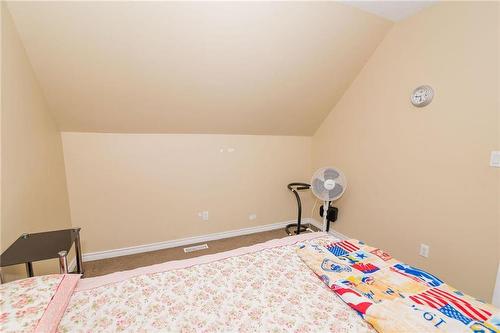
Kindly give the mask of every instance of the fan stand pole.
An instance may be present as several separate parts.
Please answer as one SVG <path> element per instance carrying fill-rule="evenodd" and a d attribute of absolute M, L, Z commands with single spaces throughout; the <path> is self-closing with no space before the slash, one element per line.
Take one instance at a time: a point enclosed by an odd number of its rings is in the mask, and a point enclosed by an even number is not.
<path fill-rule="evenodd" d="M 327 228 L 327 214 L 329 205 L 329 201 L 325 201 L 323 207 L 323 222 L 322 231 L 324 232 L 328 231 Z"/>

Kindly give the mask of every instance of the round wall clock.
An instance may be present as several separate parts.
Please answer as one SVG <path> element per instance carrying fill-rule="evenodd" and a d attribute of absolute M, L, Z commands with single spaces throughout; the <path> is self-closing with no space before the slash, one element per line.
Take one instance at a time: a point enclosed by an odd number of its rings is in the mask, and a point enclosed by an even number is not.
<path fill-rule="evenodd" d="M 415 88 L 411 96 L 411 101 L 414 106 L 419 107 L 423 107 L 431 103 L 432 100 L 434 96 L 434 91 L 431 86 L 425 85 L 423 85 L 416 88 Z"/>

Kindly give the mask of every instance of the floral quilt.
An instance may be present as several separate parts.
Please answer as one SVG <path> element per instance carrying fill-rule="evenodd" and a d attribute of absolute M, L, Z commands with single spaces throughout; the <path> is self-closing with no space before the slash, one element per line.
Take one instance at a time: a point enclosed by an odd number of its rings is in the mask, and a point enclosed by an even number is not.
<path fill-rule="evenodd" d="M 96 287 L 80 288 L 73 295 L 58 328 L 58 332 L 334 332 L 373 332 L 373 328 L 326 287 L 295 253 L 295 245 L 275 246 L 272 242 L 263 248 L 248 248 L 247 253 L 184 268 L 137 275 L 120 280 L 117 276 L 107 278 L 110 282 Z"/>
<path fill-rule="evenodd" d="M 46 276 L 34 277 L 15 281 L 0 285 L 0 332 L 6 333 L 11 332 L 53 332 L 56 328 L 74 288 L 80 277 L 79 275 L 44 275 Z"/>
<path fill-rule="evenodd" d="M 434 275 L 396 260 L 384 251 L 367 245 L 355 239 L 339 241 L 319 239 L 299 245 L 297 251 L 300 257 L 324 283 L 356 311 L 379 332 L 468 332 L 487 333 L 500 332 L 500 309 L 469 296 L 451 287 Z"/>

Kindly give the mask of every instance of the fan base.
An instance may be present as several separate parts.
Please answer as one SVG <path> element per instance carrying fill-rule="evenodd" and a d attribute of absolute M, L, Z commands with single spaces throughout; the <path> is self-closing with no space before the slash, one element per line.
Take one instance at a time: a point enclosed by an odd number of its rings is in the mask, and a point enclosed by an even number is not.
<path fill-rule="evenodd" d="M 300 231 L 299 233 L 298 230 L 298 226 L 297 222 L 292 224 L 288 224 L 285 228 L 286 233 L 290 236 L 291 236 L 303 233 L 315 232 L 318 231 L 316 227 L 311 224 L 301 224 Z"/>

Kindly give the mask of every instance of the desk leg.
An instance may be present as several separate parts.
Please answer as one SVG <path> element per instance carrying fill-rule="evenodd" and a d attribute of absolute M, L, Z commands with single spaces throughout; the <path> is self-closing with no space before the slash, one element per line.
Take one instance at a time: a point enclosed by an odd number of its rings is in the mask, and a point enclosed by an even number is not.
<path fill-rule="evenodd" d="M 83 274 L 83 267 L 82 254 L 80 240 L 79 232 L 75 240 L 75 245 L 76 259 L 77 269 L 77 273 L 82 274 Z"/>
<path fill-rule="evenodd" d="M 33 271 L 33 267 L 32 262 L 27 262 L 26 264 L 25 262 L 27 275 L 29 277 L 33 277 L 34 275 Z"/>
<path fill-rule="evenodd" d="M 58 253 L 59 257 L 60 273 L 63 274 L 67 274 L 68 272 L 67 252 L 68 251 L 61 251 L 59 252 Z"/>

